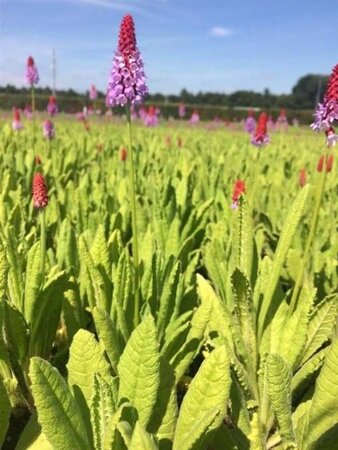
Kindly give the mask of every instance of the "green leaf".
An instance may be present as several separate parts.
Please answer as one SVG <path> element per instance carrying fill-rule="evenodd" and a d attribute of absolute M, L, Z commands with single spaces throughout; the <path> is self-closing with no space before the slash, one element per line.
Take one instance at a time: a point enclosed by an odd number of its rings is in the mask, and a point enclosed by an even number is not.
<path fill-rule="evenodd" d="M 111 384 L 108 375 L 105 380 L 100 374 L 94 374 L 93 393 L 90 404 L 90 415 L 94 439 L 95 450 L 103 449 L 103 445 L 105 437 L 108 431 L 108 429 L 112 416 L 117 409 L 114 400 L 114 396 L 110 384 Z"/>
<path fill-rule="evenodd" d="M 18 310 L 13 304 L 8 302 L 4 302 L 5 322 L 5 326 L 6 340 L 11 352 L 14 354 L 19 363 L 23 365 L 28 351 L 30 331 L 22 315 Z"/>
<path fill-rule="evenodd" d="M 42 427 L 43 432 L 55 450 L 75 449 L 87 450 L 91 450 L 86 433 L 80 412 L 64 380 L 58 372 L 47 362 L 38 357 L 33 357 L 31 360 L 29 374 L 31 382 L 31 387 L 38 414 L 38 420 Z"/>
<path fill-rule="evenodd" d="M 231 382 L 230 371 L 230 364 L 225 345 L 214 350 L 202 364 L 196 375 L 193 379 L 183 400 L 178 418 L 173 446 L 173 450 L 186 450 L 202 448 L 206 448 L 213 435 L 221 424 L 226 414 Z"/>
<path fill-rule="evenodd" d="M 109 365 L 99 344 L 96 340 L 93 334 L 85 330 L 79 330 L 75 336 L 70 347 L 70 354 L 67 366 L 68 372 L 68 383 L 80 408 L 89 433 L 90 433 L 90 421 L 89 406 L 92 400 L 93 395 L 94 377 L 95 374 L 100 374 L 104 377 L 110 375 L 109 369 Z"/>
<path fill-rule="evenodd" d="M 176 382 L 179 382 L 203 344 L 203 339 L 206 332 L 213 306 L 210 296 L 204 295 L 203 291 L 205 287 L 202 276 L 198 278 L 199 289 L 199 293 L 201 300 L 201 304 L 194 313 L 191 323 L 191 327 L 187 336 L 186 341 L 182 349 L 171 362 L 171 364 L 175 371 Z"/>
<path fill-rule="evenodd" d="M 324 343 L 330 339 L 337 316 L 337 295 L 332 296 L 324 299 L 316 308 L 312 318 L 311 317 L 307 335 L 307 339 L 303 353 L 302 362 L 303 363 L 309 359 Z"/>
<path fill-rule="evenodd" d="M 283 358 L 276 354 L 269 354 L 266 361 L 267 367 L 267 378 L 269 395 L 274 412 L 276 416 L 280 432 L 283 442 L 288 445 L 295 444 L 295 437 L 292 423 L 291 400 L 291 373 L 287 364 L 283 359 Z"/>
<path fill-rule="evenodd" d="M 50 356 L 51 349 L 60 319 L 64 295 L 64 291 L 67 285 L 67 275 L 63 272 L 58 272 L 49 279 L 40 292 L 37 301 L 35 302 L 33 314 L 34 320 L 32 321 L 29 354 L 32 356 L 40 356 L 46 358 Z"/>
<path fill-rule="evenodd" d="M 11 412 L 11 407 L 10 403 L 5 387 L 1 378 L 0 379 L 0 447 L 1 447 L 4 441 L 9 423 L 9 420 Z"/>
<path fill-rule="evenodd" d="M 239 203 L 239 208 L 234 212 L 233 235 L 234 266 L 239 268 L 250 280 L 251 275 L 253 256 L 253 223 L 250 209 L 244 197 L 241 197 Z"/>
<path fill-rule="evenodd" d="M 158 450 L 158 448 L 153 439 L 151 435 L 148 433 L 146 431 L 140 422 L 137 421 L 133 432 L 129 448 L 129 450 Z"/>
<path fill-rule="evenodd" d="M 317 379 L 311 407 L 309 415 L 309 422 L 307 442 L 310 448 L 318 439 L 338 423 L 338 410 L 337 406 L 338 390 L 338 340 L 335 340 L 332 344 L 330 349 L 327 354 L 325 362 Z"/>
<path fill-rule="evenodd" d="M 40 287 L 43 280 L 43 277 L 40 271 L 40 262 L 41 246 L 40 242 L 36 242 L 31 248 L 28 253 L 27 258 L 26 277 L 25 286 L 24 315 L 26 320 L 28 324 L 32 324 L 33 313 L 35 308 L 35 304 L 37 300 Z"/>
<path fill-rule="evenodd" d="M 95 307 L 93 311 L 94 318 L 97 331 L 101 341 L 103 344 L 108 357 L 113 368 L 117 375 L 117 368 L 120 357 L 122 353 L 121 346 L 114 326 L 112 321 L 107 313 L 99 307 Z"/>
<path fill-rule="evenodd" d="M 119 396 L 120 400 L 127 399 L 134 405 L 138 412 L 140 422 L 147 428 L 153 409 L 155 405 L 159 386 L 160 366 L 160 357 L 157 339 L 157 333 L 154 320 L 149 314 L 133 332 L 120 359 L 118 367 L 118 372 L 120 379 L 120 385 Z"/>
<path fill-rule="evenodd" d="M 271 305 L 271 301 L 279 280 L 292 240 L 304 211 L 307 202 L 310 186 L 307 185 L 299 191 L 285 222 L 279 239 L 276 251 L 274 256 L 272 268 L 267 288 L 264 294 L 263 301 L 260 308 L 258 325 L 260 337 L 264 330 L 266 318 Z"/>

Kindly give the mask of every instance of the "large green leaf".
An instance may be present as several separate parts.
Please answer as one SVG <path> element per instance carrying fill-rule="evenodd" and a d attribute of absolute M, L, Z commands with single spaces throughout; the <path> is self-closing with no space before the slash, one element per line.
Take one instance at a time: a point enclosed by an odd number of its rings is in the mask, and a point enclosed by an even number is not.
<path fill-rule="evenodd" d="M 5 387 L 1 378 L 0 379 L 0 447 L 1 447 L 4 441 L 9 423 L 9 420 L 11 412 L 11 407 L 10 403 Z"/>
<path fill-rule="evenodd" d="M 325 362 L 317 379 L 311 407 L 309 414 L 309 422 L 307 442 L 310 448 L 314 445 L 317 440 L 338 423 L 338 409 L 337 405 L 338 391 L 338 340 L 335 340 L 326 356 Z"/>
<path fill-rule="evenodd" d="M 289 368 L 283 358 L 276 354 L 269 354 L 266 362 L 267 366 L 267 373 L 268 391 L 272 406 L 277 419 L 278 425 L 283 442 L 287 445 L 291 445 L 295 444 L 295 437 L 293 429 L 291 412 L 291 373 Z"/>
<path fill-rule="evenodd" d="M 31 360 L 29 374 L 31 382 L 31 387 L 38 414 L 38 420 L 42 427 L 42 430 L 55 450 L 75 449 L 82 450 L 91 450 L 82 418 L 79 409 L 68 388 L 66 383 L 59 373 L 47 362 L 38 357 L 33 357 Z"/>
<path fill-rule="evenodd" d="M 140 422 L 136 422 L 135 428 L 134 429 L 129 447 L 129 450 L 157 450 L 158 448 L 154 441 L 154 440 L 150 434 L 146 432 L 146 431 Z"/>
<path fill-rule="evenodd" d="M 192 381 L 182 403 L 178 419 L 173 446 L 173 450 L 186 450 L 202 448 L 206 448 L 207 444 L 212 440 L 213 434 L 221 424 L 226 414 L 231 382 L 230 371 L 230 362 L 224 345 L 214 350 L 202 364 L 198 372 Z"/>
<path fill-rule="evenodd" d="M 160 376 L 160 359 L 159 348 L 157 340 L 157 332 L 154 320 L 149 314 L 133 332 L 120 359 L 118 367 L 118 372 L 120 379 L 120 385 L 119 396 L 120 400 L 127 399 L 134 405 L 138 412 L 140 422 L 147 428 L 153 409 L 155 406 L 158 392 Z"/>

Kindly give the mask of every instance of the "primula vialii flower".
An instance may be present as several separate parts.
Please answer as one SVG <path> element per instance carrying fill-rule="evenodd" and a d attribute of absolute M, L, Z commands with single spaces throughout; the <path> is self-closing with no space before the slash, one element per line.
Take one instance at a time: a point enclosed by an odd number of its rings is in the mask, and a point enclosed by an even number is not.
<path fill-rule="evenodd" d="M 89 91 L 89 96 L 90 100 L 94 101 L 95 100 L 96 100 L 98 96 L 97 91 L 95 85 L 92 85 Z"/>
<path fill-rule="evenodd" d="M 56 101 L 56 97 L 53 95 L 52 94 L 49 98 L 49 100 L 47 106 L 47 111 L 49 115 L 53 117 L 54 116 L 58 113 L 58 107 Z"/>
<path fill-rule="evenodd" d="M 327 131 L 331 126 L 334 121 L 338 121 L 338 63 L 334 68 L 329 78 L 324 98 L 322 103 L 318 103 L 314 116 L 315 120 L 311 127 L 313 130 L 318 131 L 322 130 Z"/>
<path fill-rule="evenodd" d="M 245 194 L 246 190 L 246 186 L 244 181 L 240 179 L 239 179 L 235 181 L 233 189 L 232 198 L 232 202 L 233 202 L 231 206 L 233 209 L 237 209 L 239 200 L 242 195 Z"/>
<path fill-rule="evenodd" d="M 191 124 L 195 124 L 199 123 L 200 119 L 200 116 L 197 110 L 194 110 L 191 116 L 190 121 Z"/>
<path fill-rule="evenodd" d="M 48 204 L 48 192 L 46 182 L 44 177 L 41 173 L 37 172 L 34 176 L 33 181 L 33 203 L 35 208 L 45 208 Z"/>
<path fill-rule="evenodd" d="M 126 15 L 122 21 L 120 27 L 118 47 L 113 60 L 113 66 L 110 75 L 108 85 L 106 103 L 109 107 L 120 106 L 124 106 L 128 104 L 135 105 L 140 104 L 148 93 L 148 89 L 146 85 L 142 59 L 139 51 L 137 47 L 134 22 L 131 15 Z"/>
<path fill-rule="evenodd" d="M 331 153 L 326 159 L 324 155 L 321 156 L 317 164 L 317 170 L 318 172 L 322 172 L 324 168 L 324 163 L 326 163 L 325 168 L 326 172 L 331 172 L 332 170 L 333 162 L 334 158 L 332 154 Z"/>
<path fill-rule="evenodd" d="M 18 131 L 22 129 L 23 127 L 21 120 L 20 111 L 20 110 L 15 108 L 13 112 L 13 117 L 12 128 L 14 131 Z"/>
<path fill-rule="evenodd" d="M 149 127 L 153 127 L 158 125 L 159 119 L 158 120 L 159 109 L 155 108 L 154 106 L 150 106 L 147 113 L 144 118 L 144 124 Z"/>
<path fill-rule="evenodd" d="M 251 143 L 256 146 L 259 147 L 266 145 L 269 141 L 269 137 L 267 133 L 267 125 L 268 117 L 266 113 L 262 112 L 259 117 L 256 129 L 251 139 Z"/>
<path fill-rule="evenodd" d="M 54 124 L 49 120 L 45 120 L 43 124 L 43 136 L 48 139 L 50 140 L 54 138 L 55 134 Z"/>
<path fill-rule="evenodd" d="M 255 131 L 256 125 L 256 121 L 253 115 L 253 111 L 251 110 L 248 111 L 248 116 L 245 121 L 244 126 L 245 131 L 251 134 Z"/>
<path fill-rule="evenodd" d="M 38 71 L 33 58 L 31 55 L 27 60 L 26 73 L 26 80 L 29 85 L 32 86 L 38 83 L 39 81 L 39 76 Z"/>
<path fill-rule="evenodd" d="M 178 112 L 179 118 L 184 118 L 186 113 L 186 110 L 185 105 L 182 101 L 179 105 Z"/>

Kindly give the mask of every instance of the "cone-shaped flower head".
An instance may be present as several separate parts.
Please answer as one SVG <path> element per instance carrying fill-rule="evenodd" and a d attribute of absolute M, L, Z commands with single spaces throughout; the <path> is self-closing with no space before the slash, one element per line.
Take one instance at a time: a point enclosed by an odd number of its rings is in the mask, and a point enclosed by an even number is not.
<path fill-rule="evenodd" d="M 43 208 L 47 206 L 48 202 L 48 192 L 46 182 L 44 177 L 41 173 L 37 172 L 34 176 L 33 181 L 33 203 L 35 208 Z"/>
<path fill-rule="evenodd" d="M 147 113 L 144 118 L 144 122 L 146 126 L 151 127 L 157 126 L 159 121 L 158 117 L 159 111 L 157 108 L 156 110 L 154 106 L 150 106 Z"/>
<path fill-rule="evenodd" d="M 52 94 L 49 98 L 49 100 L 47 106 L 47 111 L 49 115 L 53 117 L 54 116 L 58 113 L 58 107 L 56 101 L 56 97 L 53 95 Z"/>
<path fill-rule="evenodd" d="M 26 73 L 26 80 L 29 85 L 32 86 L 38 83 L 39 81 L 39 76 L 38 71 L 33 58 L 31 55 L 27 60 Z"/>
<path fill-rule="evenodd" d="M 135 105 L 140 104 L 148 93 L 148 89 L 145 82 L 145 77 L 142 58 L 138 49 L 136 40 L 134 22 L 131 15 L 127 15 L 123 19 L 121 23 L 119 36 L 118 47 L 113 60 L 113 66 L 110 74 L 107 93 L 106 104 L 111 107 L 118 106 L 124 106 L 128 104 Z"/>
<path fill-rule="evenodd" d="M 195 124 L 199 123 L 200 119 L 200 118 L 199 114 L 197 110 L 194 110 L 191 116 L 190 121 L 191 124 Z"/>
<path fill-rule="evenodd" d="M 334 158 L 334 156 L 332 154 L 327 157 L 326 166 L 326 172 L 331 172 L 332 170 Z"/>
<path fill-rule="evenodd" d="M 90 100 L 94 101 L 95 100 L 96 100 L 98 96 L 97 91 L 95 85 L 91 85 L 91 87 L 89 91 L 89 96 Z"/>
<path fill-rule="evenodd" d="M 179 105 L 178 112 L 179 118 L 184 118 L 186 113 L 186 110 L 185 105 L 182 101 Z"/>
<path fill-rule="evenodd" d="M 13 117 L 12 128 L 14 131 L 18 131 L 22 129 L 23 127 L 21 120 L 20 111 L 19 109 L 15 108 L 13 112 Z"/>
<path fill-rule="evenodd" d="M 248 115 L 245 121 L 244 126 L 244 130 L 250 134 L 254 133 L 257 123 L 253 115 L 253 110 L 250 109 L 248 112 Z"/>
<path fill-rule="evenodd" d="M 252 136 L 251 141 L 252 144 L 258 147 L 261 147 L 265 145 L 269 142 L 269 137 L 267 133 L 267 126 L 268 118 L 267 114 L 264 112 L 260 114 L 255 132 Z"/>
<path fill-rule="evenodd" d="M 232 202 L 233 202 L 231 206 L 233 209 L 237 209 L 239 200 L 242 195 L 245 194 L 246 190 L 246 186 L 244 181 L 240 179 L 239 179 L 235 181 L 233 189 L 232 198 Z"/>
<path fill-rule="evenodd" d="M 48 139 L 50 140 L 54 138 L 55 136 L 55 131 L 53 122 L 52 122 L 49 120 L 45 120 L 43 123 L 43 136 Z"/>
<path fill-rule="evenodd" d="M 312 122 L 311 128 L 316 131 L 325 130 L 329 129 L 332 123 L 338 120 L 338 63 L 334 68 L 329 78 L 324 98 L 322 103 L 318 103 L 316 110 L 314 114 L 315 120 L 313 124 Z"/>

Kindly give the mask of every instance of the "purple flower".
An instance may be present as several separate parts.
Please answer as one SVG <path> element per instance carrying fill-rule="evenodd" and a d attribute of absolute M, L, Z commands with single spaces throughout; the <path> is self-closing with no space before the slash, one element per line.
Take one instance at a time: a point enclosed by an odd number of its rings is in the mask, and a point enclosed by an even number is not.
<path fill-rule="evenodd" d="M 43 124 L 43 136 L 48 139 L 50 140 L 54 138 L 55 136 L 55 132 L 53 123 L 49 120 L 45 120 Z"/>
<path fill-rule="evenodd" d="M 24 109 L 24 113 L 26 118 L 30 120 L 32 119 L 32 111 L 31 106 L 27 104 Z"/>
<path fill-rule="evenodd" d="M 150 106 L 148 110 L 148 111 L 144 117 L 144 124 L 149 127 L 153 127 L 158 125 L 159 121 L 158 114 L 159 116 L 160 111 L 159 109 L 155 109 L 154 106 Z"/>
<path fill-rule="evenodd" d="M 250 116 L 248 116 L 245 121 L 244 126 L 245 131 L 251 134 L 255 131 L 256 125 L 256 121 L 254 117 Z"/>
<path fill-rule="evenodd" d="M 34 61 L 33 57 L 30 56 L 27 60 L 26 73 L 26 80 L 29 85 L 32 86 L 38 83 L 39 81 L 39 76 L 37 68 Z"/>
<path fill-rule="evenodd" d="M 49 115 L 53 117 L 54 116 L 58 113 L 58 107 L 56 101 L 56 97 L 53 95 L 52 94 L 49 98 L 49 100 L 47 106 L 47 111 Z"/>
<path fill-rule="evenodd" d="M 89 92 L 89 96 L 90 100 L 94 101 L 95 100 L 96 100 L 98 96 L 97 91 L 95 85 L 92 85 Z"/>
<path fill-rule="evenodd" d="M 184 118 L 186 113 L 186 110 L 185 105 L 182 101 L 179 105 L 178 113 L 179 117 L 180 118 Z"/>
<path fill-rule="evenodd" d="M 316 131 L 322 130 L 326 131 L 330 128 L 332 123 L 338 120 L 338 63 L 334 68 L 329 78 L 324 98 L 322 103 L 318 103 L 316 110 L 314 114 L 315 119 L 314 123 L 311 124 L 311 128 Z"/>
<path fill-rule="evenodd" d="M 113 66 L 109 77 L 106 104 L 111 107 L 118 106 L 124 106 L 128 104 L 135 105 L 140 104 L 148 93 L 148 89 L 144 80 L 146 80 L 143 67 L 143 62 L 139 51 L 137 47 L 134 24 L 132 16 L 128 15 L 123 18 L 120 28 L 118 48 L 113 59 Z"/>
<path fill-rule="evenodd" d="M 200 118 L 199 114 L 197 110 L 194 110 L 191 116 L 190 121 L 191 124 L 195 124 L 199 123 L 200 119 Z"/>

